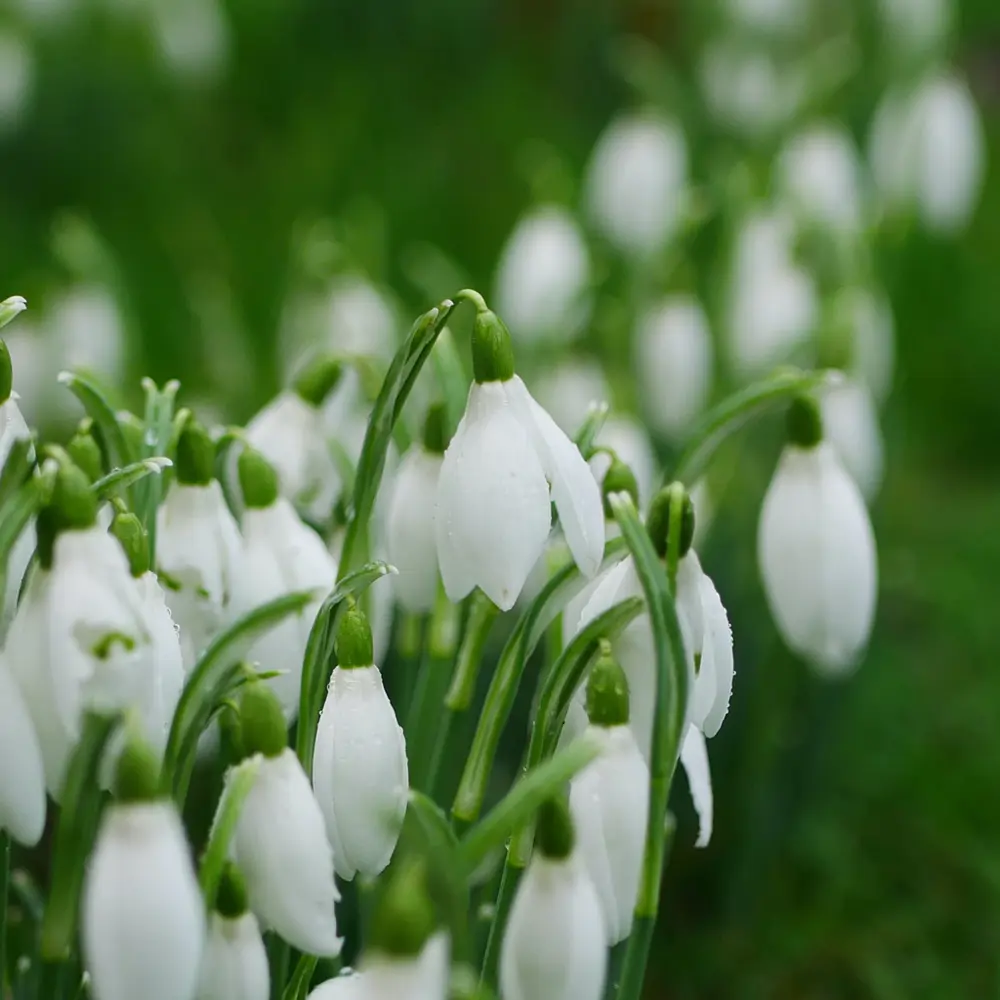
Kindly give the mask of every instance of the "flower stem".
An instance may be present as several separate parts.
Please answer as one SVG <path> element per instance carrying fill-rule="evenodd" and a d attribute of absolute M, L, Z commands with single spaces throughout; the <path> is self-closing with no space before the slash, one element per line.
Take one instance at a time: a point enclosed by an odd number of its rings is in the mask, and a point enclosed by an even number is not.
<path fill-rule="evenodd" d="M 496 899 L 493 917 L 491 922 L 481 969 L 481 982 L 491 989 L 496 987 L 500 947 L 502 936 L 517 887 L 523 874 L 524 868 L 515 863 L 508 852 L 504 865 L 498 894 Z"/>
<path fill-rule="evenodd" d="M 208 844 L 204 852 L 199 875 L 200 884 L 206 904 L 209 908 L 214 904 L 216 891 L 228 856 L 229 844 L 238 822 L 240 813 L 259 770 L 259 761 L 253 757 L 236 766 L 231 773 L 218 808 Z"/>

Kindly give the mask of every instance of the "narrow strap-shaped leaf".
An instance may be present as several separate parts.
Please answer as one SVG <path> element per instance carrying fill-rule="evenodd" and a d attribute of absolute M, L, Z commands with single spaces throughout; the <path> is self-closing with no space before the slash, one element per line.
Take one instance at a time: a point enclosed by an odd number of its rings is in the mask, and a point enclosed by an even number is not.
<path fill-rule="evenodd" d="M 213 824 L 208 844 L 203 854 L 199 874 L 199 880 L 206 907 L 212 908 L 228 854 L 229 845 L 238 823 L 241 810 L 257 776 L 259 768 L 259 759 L 249 758 L 235 767 L 229 775 Z"/>
<path fill-rule="evenodd" d="M 140 456 L 133 454 L 119 424 L 114 411 L 98 387 L 87 378 L 75 372 L 63 371 L 58 376 L 58 381 L 69 389 L 77 398 L 93 421 L 107 460 L 107 467 L 114 468 L 123 467 L 137 460 Z"/>
<path fill-rule="evenodd" d="M 586 418 L 574 438 L 574 442 L 585 459 L 589 460 L 593 456 L 595 442 L 608 417 L 610 408 L 608 402 L 595 402 L 590 405 Z"/>
<path fill-rule="evenodd" d="M 292 976 L 281 995 L 281 1000 L 304 1000 L 308 993 L 311 980 L 318 962 L 317 956 L 303 954 L 300 957 Z"/>
<path fill-rule="evenodd" d="M 35 461 L 35 442 L 33 436 L 15 440 L 0 473 L 0 512 L 12 496 L 24 485 L 30 474 Z"/>
<path fill-rule="evenodd" d="M 463 415 L 469 391 L 470 381 L 450 330 L 444 329 L 438 337 L 431 355 L 438 381 L 442 394 L 448 419 L 448 429 L 453 434 Z"/>
<path fill-rule="evenodd" d="M 135 462 L 123 468 L 117 468 L 93 483 L 92 488 L 98 499 L 102 501 L 109 499 L 120 491 L 137 483 L 148 476 L 161 474 L 164 469 L 171 466 L 172 462 L 164 457 L 152 457 Z"/>

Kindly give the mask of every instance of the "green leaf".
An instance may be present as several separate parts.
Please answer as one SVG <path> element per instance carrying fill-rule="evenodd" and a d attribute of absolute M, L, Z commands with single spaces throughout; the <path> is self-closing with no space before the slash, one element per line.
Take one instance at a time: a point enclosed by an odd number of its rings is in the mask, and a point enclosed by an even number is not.
<path fill-rule="evenodd" d="M 172 454 L 174 410 L 180 383 L 175 380 L 168 382 L 161 391 L 149 378 L 142 380 L 147 396 L 142 458 L 149 459 Z M 133 492 L 134 509 L 147 532 L 151 564 L 155 565 L 157 521 L 157 511 L 169 482 L 165 473 L 154 478 L 145 478 L 138 482 Z"/>
<path fill-rule="evenodd" d="M 0 473 L 0 513 L 6 504 L 28 480 L 35 462 L 35 445 L 34 436 L 15 440 Z"/>
<path fill-rule="evenodd" d="M 108 500 L 120 491 L 133 485 L 150 475 L 160 475 L 164 469 L 172 465 L 171 461 L 163 456 L 140 460 L 122 468 L 114 470 L 93 483 L 92 489 L 100 501 Z"/>
<path fill-rule="evenodd" d="M 588 460 L 593 456 L 595 442 L 608 417 L 610 408 L 608 402 L 595 402 L 590 405 L 586 418 L 575 436 L 574 441 L 584 458 Z"/>
<path fill-rule="evenodd" d="M 107 468 L 121 468 L 137 460 L 140 456 L 132 454 L 114 411 L 102 393 L 95 384 L 80 374 L 64 370 L 58 376 L 58 381 L 69 389 L 77 398 L 93 421 L 107 460 Z"/>
<path fill-rule="evenodd" d="M 431 355 L 438 381 L 442 394 L 448 418 L 448 431 L 453 434 L 463 416 L 469 392 L 470 380 L 450 330 L 444 328 L 438 338 Z"/>
<path fill-rule="evenodd" d="M 311 980 L 318 962 L 317 956 L 303 954 L 301 955 L 291 978 L 281 995 L 282 1000 L 304 1000 L 308 993 Z"/>
<path fill-rule="evenodd" d="M 228 854 L 230 842 L 239 820 L 240 813 L 256 779 L 260 763 L 258 758 L 250 758 L 237 765 L 228 775 L 224 791 L 218 807 L 208 843 L 203 855 L 199 875 L 199 880 L 206 907 L 212 908 Z"/>
<path fill-rule="evenodd" d="M 319 717 L 333 665 L 334 653 L 334 623 L 341 604 L 349 597 L 360 596 L 373 582 L 396 570 L 384 562 L 373 562 L 340 580 L 323 602 L 311 629 L 304 657 L 296 738 L 296 753 L 307 775 L 312 775 L 312 759 Z"/>

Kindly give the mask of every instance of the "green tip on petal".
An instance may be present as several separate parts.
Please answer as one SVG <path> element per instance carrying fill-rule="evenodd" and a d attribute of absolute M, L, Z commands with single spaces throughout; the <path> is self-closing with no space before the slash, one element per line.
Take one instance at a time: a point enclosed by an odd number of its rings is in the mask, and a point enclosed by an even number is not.
<path fill-rule="evenodd" d="M 395 871 L 391 871 L 389 880 L 377 904 L 371 925 L 370 949 L 387 955 L 408 958 L 419 955 L 436 927 L 435 913 L 428 891 L 424 865 L 417 861 L 408 861 L 401 864 Z"/>
<path fill-rule="evenodd" d="M 510 335 L 502 320 L 490 309 L 477 310 L 472 337 L 472 350 L 474 377 L 477 384 L 495 381 L 508 381 L 515 373 L 513 347 Z"/>
<path fill-rule="evenodd" d="M 338 384 L 343 374 L 343 367 L 340 361 L 330 356 L 324 356 L 314 360 L 298 375 L 293 384 L 294 391 L 302 400 L 315 407 L 319 407 Z"/>
<path fill-rule="evenodd" d="M 335 652 L 338 666 L 345 669 L 371 667 L 374 661 L 372 633 L 366 614 L 357 605 L 350 605 L 343 611 L 338 624 L 335 640 Z"/>
<path fill-rule="evenodd" d="M 123 803 L 136 803 L 153 801 L 160 797 L 159 792 L 160 764 L 151 746 L 135 734 L 131 732 L 117 762 L 114 780 L 114 793 L 117 800 Z"/>
<path fill-rule="evenodd" d="M 448 423 L 447 409 L 444 403 L 439 402 L 431 405 L 426 416 L 423 431 L 423 445 L 426 451 L 435 454 L 442 454 L 446 451 L 450 438 Z"/>
<path fill-rule="evenodd" d="M 575 833 L 567 799 L 564 795 L 548 799 L 538 810 L 536 826 L 536 844 L 542 856 L 555 860 L 562 860 L 568 858 L 573 850 L 575 842 Z"/>
<path fill-rule="evenodd" d="M 4 403 L 10 398 L 13 385 L 13 378 L 12 363 L 8 347 L 5 341 L 0 340 L 0 404 Z"/>
<path fill-rule="evenodd" d="M 823 439 L 823 426 L 819 405 L 816 399 L 810 396 L 799 396 L 794 399 L 789 406 L 786 416 L 786 433 L 789 444 L 805 449 L 815 448 Z"/>
<path fill-rule="evenodd" d="M 638 485 L 635 476 L 630 467 L 620 460 L 617 456 L 613 456 L 610 465 L 602 483 L 602 492 L 605 517 L 609 520 L 613 520 L 613 512 L 610 506 L 609 497 L 614 494 L 623 492 L 628 494 L 632 499 L 634 504 L 638 507 Z"/>
<path fill-rule="evenodd" d="M 586 711 L 591 724 L 607 728 L 623 725 L 629 723 L 629 689 L 624 671 L 611 654 L 610 646 L 606 646 L 591 669 L 586 690 Z"/>
<path fill-rule="evenodd" d="M 128 559 L 132 576 L 138 578 L 145 574 L 150 568 L 148 536 L 138 517 L 133 512 L 117 512 L 111 524 L 111 532 L 119 541 Z"/>
<path fill-rule="evenodd" d="M 192 419 L 187 422 L 178 439 L 176 457 L 174 465 L 177 481 L 182 484 L 203 486 L 209 484 L 214 476 L 215 447 L 206 429 L 196 421 Z"/>
<path fill-rule="evenodd" d="M 256 509 L 266 509 L 275 503 L 279 494 L 279 484 L 277 474 L 273 467 L 260 452 L 248 446 L 241 451 L 238 462 L 238 473 L 241 490 L 246 507 Z"/>
<path fill-rule="evenodd" d="M 214 907 L 215 911 L 227 919 L 235 919 L 243 915 L 248 910 L 248 895 L 245 880 L 239 868 L 231 861 L 227 861 L 220 876 Z"/>
<path fill-rule="evenodd" d="M 244 749 L 249 754 L 260 753 L 267 757 L 276 757 L 281 755 L 287 747 L 287 728 L 280 701 L 268 685 L 260 681 L 251 681 L 245 687 L 240 704 L 241 734 Z"/>
<path fill-rule="evenodd" d="M 670 530 L 670 516 L 672 492 L 677 488 L 677 484 L 672 484 L 659 492 L 652 502 L 646 522 L 647 532 L 658 555 L 662 558 L 666 555 Z M 695 511 L 690 495 L 685 491 L 683 503 L 679 554 L 682 558 L 690 549 L 693 542 L 695 530 Z"/>
<path fill-rule="evenodd" d="M 66 450 L 75 463 L 83 470 L 92 483 L 103 477 L 105 473 L 102 453 L 100 447 L 93 434 L 93 423 L 89 418 L 85 418 L 80 424 L 77 430 L 66 446 Z"/>

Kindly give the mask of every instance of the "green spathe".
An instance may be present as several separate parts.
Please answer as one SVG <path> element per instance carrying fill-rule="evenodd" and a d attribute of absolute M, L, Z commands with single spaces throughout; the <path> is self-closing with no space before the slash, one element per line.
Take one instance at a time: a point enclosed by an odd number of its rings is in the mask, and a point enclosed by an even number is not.
<path fill-rule="evenodd" d="M 159 790 L 160 765 L 155 753 L 149 745 L 135 733 L 131 733 L 120 755 L 115 769 L 114 786 L 114 793 L 117 800 L 122 803 L 137 803 L 154 801 L 160 797 Z"/>
<path fill-rule="evenodd" d="M 323 356 L 312 361 L 296 378 L 293 385 L 294 392 L 304 401 L 314 407 L 319 407 L 339 383 L 343 373 L 343 368 L 340 361 L 330 356 Z"/>
<path fill-rule="evenodd" d="M 126 511 L 117 513 L 112 522 L 111 532 L 119 541 L 128 559 L 132 576 L 138 578 L 144 575 L 150 568 L 148 538 L 146 532 L 138 518 L 134 513 Z"/>
<path fill-rule="evenodd" d="M 575 842 L 575 833 L 567 799 L 563 796 L 558 796 L 548 800 L 539 808 L 536 825 L 536 845 L 541 855 L 552 860 L 564 860 L 571 855 Z"/>
<path fill-rule="evenodd" d="M 591 724 L 606 728 L 623 725 L 629 723 L 629 693 L 627 679 L 621 667 L 611 654 L 610 646 L 606 646 L 592 668 L 588 679 L 586 693 L 586 711 Z"/>
<path fill-rule="evenodd" d="M 260 681 L 251 681 L 245 687 L 240 704 L 241 734 L 244 749 L 248 755 L 259 753 L 271 758 L 280 756 L 287 747 L 287 728 L 280 701 L 268 685 Z"/>
<path fill-rule="evenodd" d="M 513 347 L 510 335 L 502 320 L 490 309 L 478 309 L 476 315 L 472 336 L 472 350 L 474 377 L 477 383 L 497 381 L 505 382 L 512 378 L 515 373 Z"/>
<path fill-rule="evenodd" d="M 187 422 L 178 439 L 175 463 L 175 470 L 178 484 L 204 486 L 211 482 L 214 476 L 215 446 L 205 428 L 192 418 Z"/>
<path fill-rule="evenodd" d="M 786 435 L 789 443 L 803 449 L 815 448 L 823 439 L 823 426 L 819 405 L 815 397 L 803 395 L 792 400 L 786 415 Z"/>
<path fill-rule="evenodd" d="M 248 446 L 241 451 L 238 462 L 238 472 L 241 491 L 246 507 L 253 509 L 265 509 L 271 507 L 279 497 L 279 484 L 277 474 L 273 467 L 260 452 Z"/>
<path fill-rule="evenodd" d="M 227 919 L 236 919 L 243 915 L 248 909 L 248 895 L 244 878 L 239 868 L 231 861 L 227 861 L 222 871 L 219 882 L 214 907 L 215 911 Z"/>
<path fill-rule="evenodd" d="M 423 448 L 430 453 L 441 455 L 446 451 L 450 437 L 448 430 L 447 410 L 444 403 L 436 402 L 429 407 L 425 420 L 423 431 Z"/>
<path fill-rule="evenodd" d="M 89 418 L 85 418 L 78 427 L 74 435 L 67 444 L 66 449 L 71 458 L 83 471 L 93 483 L 105 475 L 102 452 L 93 434 L 93 423 Z"/>
<path fill-rule="evenodd" d="M 335 652 L 338 666 L 345 669 L 371 667 L 374 661 L 372 632 L 366 615 L 355 603 L 344 610 L 340 618 L 335 639 Z"/>
<path fill-rule="evenodd" d="M 413 958 L 420 954 L 436 926 L 434 909 L 427 890 L 425 870 L 421 862 L 409 861 L 403 863 L 392 873 L 379 901 L 372 921 L 370 947 L 373 951 L 401 958 Z"/>
<path fill-rule="evenodd" d="M 605 517 L 609 520 L 613 520 L 613 514 L 608 499 L 612 494 L 624 492 L 632 498 L 634 504 L 638 507 L 638 485 L 635 476 L 630 467 L 619 459 L 616 455 L 612 455 L 611 462 L 602 482 L 602 497 Z"/>
<path fill-rule="evenodd" d="M 652 502 L 646 522 L 647 532 L 658 555 L 662 558 L 666 555 L 670 530 L 671 496 L 677 485 L 672 484 L 659 492 Z M 695 531 L 695 511 L 690 495 L 685 491 L 682 510 L 680 541 L 678 557 L 682 558 L 691 548 Z"/>

